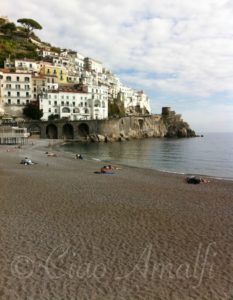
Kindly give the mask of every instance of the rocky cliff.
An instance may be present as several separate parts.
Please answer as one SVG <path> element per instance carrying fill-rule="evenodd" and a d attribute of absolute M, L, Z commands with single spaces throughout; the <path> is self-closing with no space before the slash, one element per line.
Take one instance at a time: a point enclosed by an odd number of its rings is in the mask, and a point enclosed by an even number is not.
<path fill-rule="evenodd" d="M 190 127 L 181 117 L 181 115 L 177 114 L 168 107 L 162 109 L 162 115 L 140 116 L 135 116 L 125 117 L 99 121 L 97 130 L 97 134 L 91 134 L 87 139 L 94 142 L 123 141 L 133 139 L 152 137 L 184 138 L 189 137 L 195 137 L 196 135 L 194 131 Z"/>

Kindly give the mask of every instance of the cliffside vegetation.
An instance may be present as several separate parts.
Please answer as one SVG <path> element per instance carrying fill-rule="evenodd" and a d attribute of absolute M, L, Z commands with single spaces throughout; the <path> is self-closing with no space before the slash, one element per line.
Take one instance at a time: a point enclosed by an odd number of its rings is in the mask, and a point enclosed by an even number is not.
<path fill-rule="evenodd" d="M 8 21 L 3 18 L 0 18 L 0 67 L 4 67 L 4 62 L 6 58 L 22 58 L 37 59 L 39 58 L 37 52 L 36 53 L 37 46 L 32 43 L 29 39 L 30 38 L 40 41 L 38 37 L 34 34 L 33 29 L 42 29 L 41 25 L 35 21 L 31 19 L 19 19 L 18 22 L 23 26 L 17 26 L 13 23 Z"/>
<path fill-rule="evenodd" d="M 125 116 L 125 112 L 124 103 L 121 101 L 117 99 L 114 99 L 113 102 L 108 101 L 108 113 L 109 117 L 121 117 Z"/>
<path fill-rule="evenodd" d="M 23 110 L 23 112 L 24 116 L 25 116 L 30 119 L 35 120 L 40 120 L 43 115 L 43 110 L 39 108 L 39 106 L 38 102 L 34 103 L 30 103 L 25 106 Z"/>

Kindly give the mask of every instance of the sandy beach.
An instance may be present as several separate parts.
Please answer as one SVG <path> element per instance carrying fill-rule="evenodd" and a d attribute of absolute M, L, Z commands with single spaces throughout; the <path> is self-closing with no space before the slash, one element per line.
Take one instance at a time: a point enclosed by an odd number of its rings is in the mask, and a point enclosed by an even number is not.
<path fill-rule="evenodd" d="M 190 185 L 185 182 L 186 176 L 124 166 L 113 175 L 94 174 L 103 165 L 99 162 L 88 160 L 75 160 L 72 154 L 59 152 L 47 148 L 48 141 L 39 140 L 17 149 L 13 146 L 0 146 L 0 299 L 13 300 L 122 300 L 129 299 L 164 300 L 168 299 L 187 300 L 196 299 L 205 300 L 229 300 L 233 298 L 233 182 L 214 179 L 208 184 Z M 31 166 L 20 165 L 20 160 L 26 156 L 38 163 Z M 58 157 L 47 157 L 44 151 L 55 151 Z"/>

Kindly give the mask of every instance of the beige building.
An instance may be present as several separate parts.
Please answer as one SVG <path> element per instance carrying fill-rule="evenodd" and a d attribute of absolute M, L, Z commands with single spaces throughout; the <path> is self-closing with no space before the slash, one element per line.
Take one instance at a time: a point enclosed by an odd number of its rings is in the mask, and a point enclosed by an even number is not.
<path fill-rule="evenodd" d="M 12 72 L 7 69 L 0 69 L 0 88 L 1 100 L 3 104 L 5 112 L 6 113 L 12 116 L 22 116 L 22 110 L 24 106 L 28 103 L 32 101 L 33 97 L 32 96 L 32 77 L 31 73 L 24 73 Z"/>

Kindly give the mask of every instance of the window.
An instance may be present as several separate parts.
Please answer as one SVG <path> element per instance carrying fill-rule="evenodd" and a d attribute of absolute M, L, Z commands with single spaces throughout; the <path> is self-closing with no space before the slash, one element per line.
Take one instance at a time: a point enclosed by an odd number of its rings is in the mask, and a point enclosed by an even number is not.
<path fill-rule="evenodd" d="M 49 101 L 49 105 L 51 105 L 51 101 Z"/>
<path fill-rule="evenodd" d="M 69 96 L 66 96 L 66 99 L 69 99 Z"/>
<path fill-rule="evenodd" d="M 75 106 L 75 102 L 73 102 L 73 106 Z"/>
<path fill-rule="evenodd" d="M 61 101 L 61 105 L 64 106 L 64 101 Z"/>
<path fill-rule="evenodd" d="M 34 87 L 34 92 L 36 92 L 36 87 Z"/>
<path fill-rule="evenodd" d="M 26 100 L 27 105 L 29 102 L 29 100 Z"/>
<path fill-rule="evenodd" d="M 11 81 L 11 76 L 7 76 L 6 79 L 6 81 Z"/>
<path fill-rule="evenodd" d="M 34 99 L 36 99 L 37 98 L 35 93 L 34 95 Z"/>
<path fill-rule="evenodd" d="M 20 79 L 18 76 L 16 78 L 17 82 L 21 80 Z"/>
<path fill-rule="evenodd" d="M 8 97 L 10 97 L 11 96 L 11 92 L 8 92 Z"/>
<path fill-rule="evenodd" d="M 29 67 L 32 68 L 32 64 L 30 64 Z"/>
<path fill-rule="evenodd" d="M 73 99 L 75 99 L 75 96 L 73 96 Z"/>
<path fill-rule="evenodd" d="M 61 98 L 64 99 L 64 96 L 62 94 Z"/>
<path fill-rule="evenodd" d="M 57 101 L 54 101 L 54 105 L 57 105 Z"/>
<path fill-rule="evenodd" d="M 54 69 L 53 74 L 56 75 L 57 71 L 56 73 L 56 69 L 55 71 Z"/>
<path fill-rule="evenodd" d="M 20 97 L 20 92 L 17 92 L 17 97 Z"/>
<path fill-rule="evenodd" d="M 26 92 L 26 97 L 29 97 L 29 92 Z"/>
<path fill-rule="evenodd" d="M 66 105 L 69 106 L 69 102 L 67 100 Z"/>
<path fill-rule="evenodd" d="M 17 104 L 20 104 L 20 99 L 17 99 Z"/>
<path fill-rule="evenodd" d="M 8 104 L 11 104 L 11 99 L 8 99 Z"/>
<path fill-rule="evenodd" d="M 55 109 L 54 112 L 57 113 L 57 109 Z"/>
<path fill-rule="evenodd" d="M 49 111 L 50 114 L 51 112 L 51 108 L 50 107 L 48 111 Z"/>
<path fill-rule="evenodd" d="M 6 84 L 6 88 L 9 89 L 11 89 L 11 84 Z"/>
<path fill-rule="evenodd" d="M 50 74 L 50 69 L 47 69 L 47 74 Z"/>
<path fill-rule="evenodd" d="M 25 82 L 29 82 L 30 80 L 30 78 L 29 77 L 25 77 Z"/>

